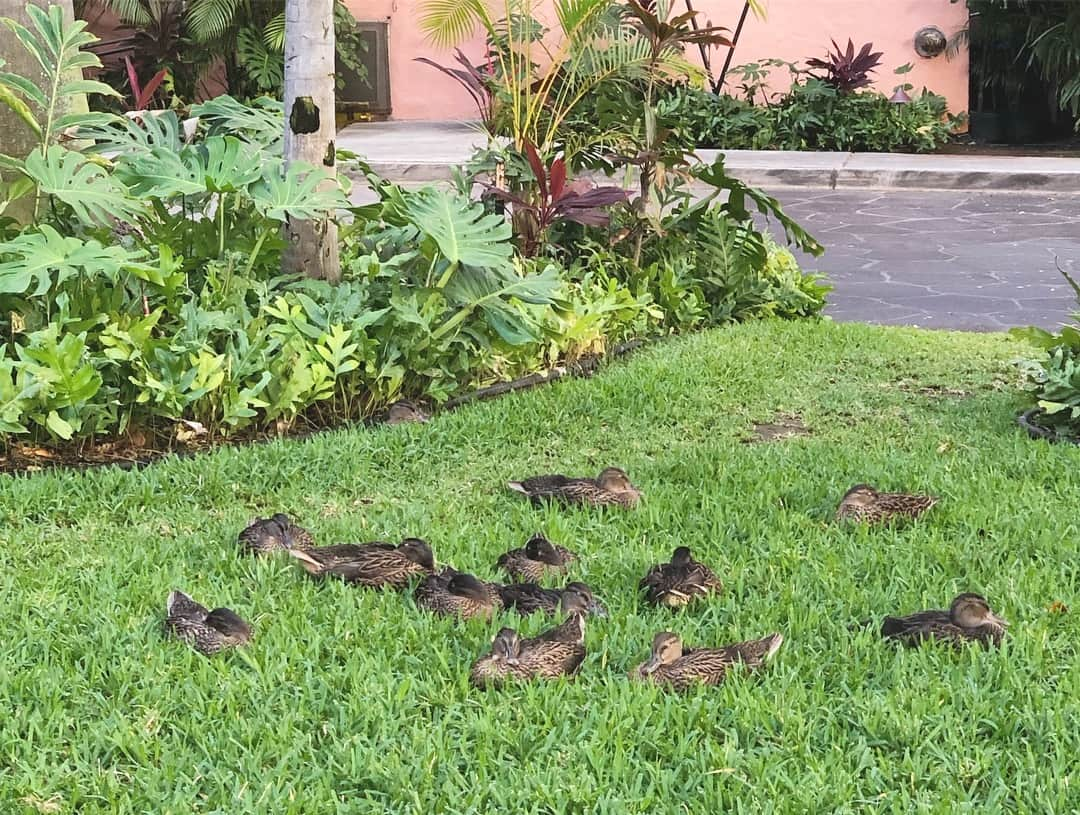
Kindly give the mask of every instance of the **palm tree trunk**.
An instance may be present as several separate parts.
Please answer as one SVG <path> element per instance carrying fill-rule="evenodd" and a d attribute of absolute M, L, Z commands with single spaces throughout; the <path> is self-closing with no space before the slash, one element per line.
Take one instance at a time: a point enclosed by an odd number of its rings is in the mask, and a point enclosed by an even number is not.
<path fill-rule="evenodd" d="M 301 161 L 335 172 L 335 40 L 333 16 L 334 0 L 286 0 L 285 72 L 284 97 L 286 115 L 284 146 L 286 163 Z M 285 272 L 302 272 L 312 277 L 337 282 L 340 278 L 337 225 L 328 214 L 313 220 L 288 220 L 284 228 L 288 244 L 283 261 Z"/>

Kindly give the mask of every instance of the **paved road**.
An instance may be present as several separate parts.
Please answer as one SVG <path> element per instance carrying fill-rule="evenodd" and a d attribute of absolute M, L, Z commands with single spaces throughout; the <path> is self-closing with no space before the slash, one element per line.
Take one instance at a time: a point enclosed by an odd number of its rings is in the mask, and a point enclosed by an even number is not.
<path fill-rule="evenodd" d="M 769 191 L 784 203 L 785 210 L 812 232 L 828 249 L 822 258 L 804 258 L 804 268 L 816 268 L 828 274 L 835 286 L 827 312 L 836 320 L 970 330 L 1000 330 L 1029 323 L 1051 329 L 1068 320 L 1071 313 L 1080 310 L 1072 291 L 1055 269 L 1055 255 L 1064 269 L 1080 279 L 1080 195 L 1027 193 L 890 190 L 822 190 L 787 188 Z"/>

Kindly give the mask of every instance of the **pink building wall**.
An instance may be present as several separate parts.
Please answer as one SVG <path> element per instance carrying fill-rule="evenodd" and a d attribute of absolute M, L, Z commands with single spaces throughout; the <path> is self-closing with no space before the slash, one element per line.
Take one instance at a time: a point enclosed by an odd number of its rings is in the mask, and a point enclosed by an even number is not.
<path fill-rule="evenodd" d="M 850 36 L 858 47 L 868 41 L 885 54 L 877 75 L 877 87 L 888 94 L 901 81 L 911 82 L 917 91 L 924 86 L 947 97 L 954 113 L 968 110 L 968 71 L 966 51 L 949 60 L 942 56 L 925 60 L 916 54 L 912 45 L 914 33 L 924 26 L 935 25 L 951 36 L 963 25 L 967 13 L 962 2 L 952 3 L 947 0 L 766 0 L 769 15 L 765 22 L 749 16 L 732 63 L 739 64 L 770 57 L 794 61 L 824 54 L 831 37 L 844 46 Z M 436 49 L 425 41 L 417 23 L 417 0 L 345 0 L 358 20 L 389 21 L 389 50 L 393 119 L 457 120 L 475 118 L 475 111 L 466 93 L 451 80 L 430 67 L 412 61 L 415 56 L 426 56 L 449 64 L 451 53 Z M 700 13 L 698 19 L 734 29 L 743 5 L 742 0 L 697 0 L 692 4 Z M 463 46 L 465 52 L 479 61 L 483 43 L 478 39 Z M 911 61 L 915 67 L 904 79 L 893 76 L 893 69 Z M 712 60 L 717 71 L 723 63 L 724 52 L 716 49 Z M 675 0 L 675 8 L 684 10 L 683 0 Z M 549 3 L 537 2 L 538 7 L 549 7 Z M 696 48 L 689 55 L 697 59 Z"/>

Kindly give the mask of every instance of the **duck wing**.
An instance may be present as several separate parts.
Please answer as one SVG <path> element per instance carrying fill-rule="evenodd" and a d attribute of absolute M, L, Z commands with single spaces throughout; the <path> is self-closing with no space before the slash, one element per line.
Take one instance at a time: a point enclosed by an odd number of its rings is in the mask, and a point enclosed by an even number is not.
<path fill-rule="evenodd" d="M 534 582 L 515 583 L 499 587 L 499 593 L 504 607 L 515 609 L 520 615 L 525 616 L 538 612 L 553 614 L 557 612 L 561 598 L 561 591 L 544 588 Z"/>
<path fill-rule="evenodd" d="M 557 641 L 537 639 L 523 641 L 517 665 L 506 665 L 512 675 L 521 678 L 554 678 L 575 673 L 585 658 L 586 652 L 583 644 L 576 642 Z"/>
<path fill-rule="evenodd" d="M 172 618 L 186 618 L 202 622 L 210 612 L 207 608 L 182 591 L 173 589 L 167 597 L 167 617 Z"/>

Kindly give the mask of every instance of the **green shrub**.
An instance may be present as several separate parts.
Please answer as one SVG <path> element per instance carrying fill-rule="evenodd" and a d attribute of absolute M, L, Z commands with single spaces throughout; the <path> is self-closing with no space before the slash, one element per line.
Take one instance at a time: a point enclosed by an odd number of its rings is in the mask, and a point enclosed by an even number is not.
<path fill-rule="evenodd" d="M 895 105 L 884 95 L 875 91 L 842 94 L 822 80 L 810 78 L 793 84 L 789 92 L 771 105 L 758 105 L 732 96 L 718 95 L 685 86 L 674 86 L 658 105 L 662 125 L 672 130 L 681 144 L 689 148 L 910 152 L 931 151 L 950 140 L 956 120 L 948 115 L 945 98 L 925 90 L 908 103 Z"/>
<path fill-rule="evenodd" d="M 1046 352 L 1040 360 L 1029 359 L 1021 361 L 1020 366 L 1040 413 L 1037 420 L 1039 424 L 1047 426 L 1059 436 L 1080 440 L 1080 310 L 1073 316 L 1079 325 L 1063 327 L 1060 332 L 1054 333 L 1035 327 L 1013 329 L 1011 333 L 1029 341 Z M 1065 270 L 1060 271 L 1075 291 L 1080 305 L 1080 285 Z"/>

